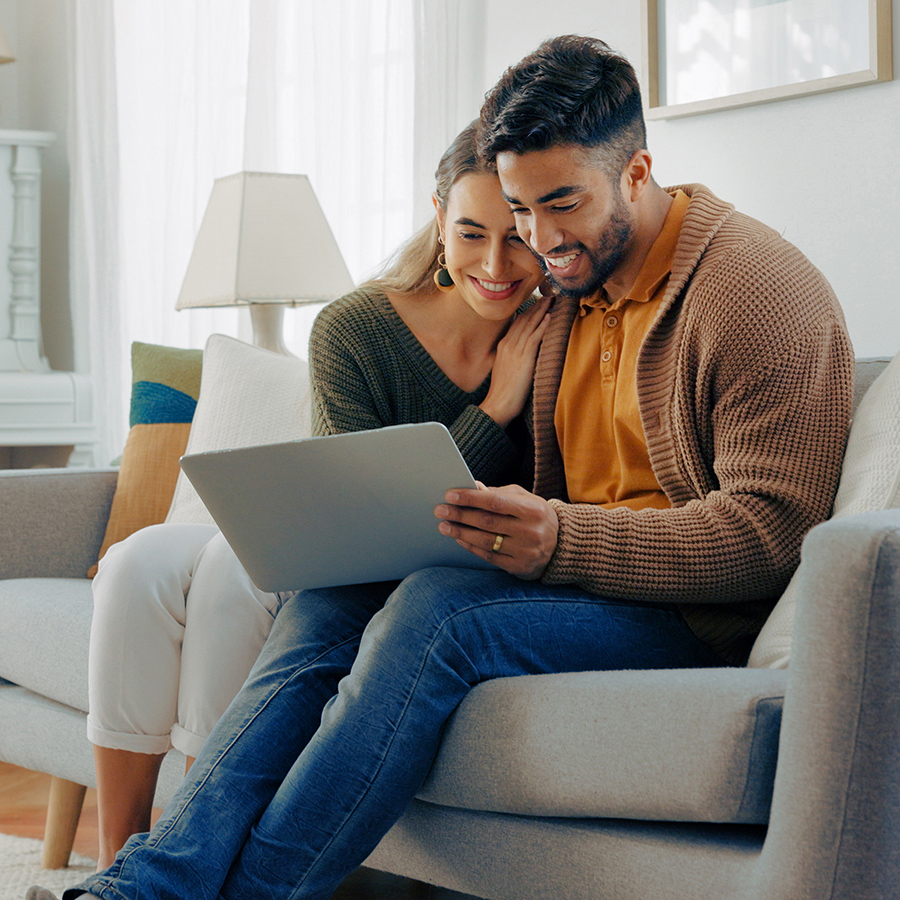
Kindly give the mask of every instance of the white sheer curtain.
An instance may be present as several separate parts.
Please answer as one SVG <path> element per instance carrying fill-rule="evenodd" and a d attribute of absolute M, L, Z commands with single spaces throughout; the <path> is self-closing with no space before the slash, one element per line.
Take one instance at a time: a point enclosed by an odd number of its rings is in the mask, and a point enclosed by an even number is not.
<path fill-rule="evenodd" d="M 94 420 L 104 424 L 94 462 L 102 465 L 112 457 L 111 446 L 122 447 L 119 436 L 122 426 L 121 397 L 127 376 L 122 367 L 123 338 L 119 302 L 118 152 L 116 87 L 112 0 L 85 0 L 67 7 L 69 78 L 69 118 L 67 129 L 70 175 L 70 303 L 72 310 L 75 369 L 92 374 Z M 77 110 L 90 110 L 90 115 L 76 115 Z"/>
<path fill-rule="evenodd" d="M 213 180 L 244 169 L 308 174 L 355 280 L 367 276 L 427 216 L 430 181 L 438 157 L 455 132 L 478 111 L 475 97 L 461 116 L 456 59 L 461 10 L 471 16 L 471 4 L 431 0 L 70 0 L 70 167 L 72 182 L 72 304 L 82 329 L 82 354 L 94 378 L 96 414 L 105 441 L 98 457 L 102 464 L 120 452 L 126 433 L 130 367 L 128 355 L 132 340 L 199 348 L 212 331 L 250 339 L 249 316 L 235 310 L 173 310 Z M 286 344 L 302 356 L 315 309 L 300 308 L 286 312 Z"/>

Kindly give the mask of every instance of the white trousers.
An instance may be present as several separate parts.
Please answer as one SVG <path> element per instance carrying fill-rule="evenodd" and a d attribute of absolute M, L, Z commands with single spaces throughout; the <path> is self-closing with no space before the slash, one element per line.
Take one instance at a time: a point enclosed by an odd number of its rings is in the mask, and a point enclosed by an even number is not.
<path fill-rule="evenodd" d="M 94 608 L 90 643 L 88 739 L 97 746 L 160 755 L 173 746 L 192 758 L 197 756 L 203 742 L 243 684 L 266 639 L 281 603 L 277 595 L 257 590 L 217 528 L 205 525 L 159 524 L 141 530 L 107 550 L 93 583 Z"/>

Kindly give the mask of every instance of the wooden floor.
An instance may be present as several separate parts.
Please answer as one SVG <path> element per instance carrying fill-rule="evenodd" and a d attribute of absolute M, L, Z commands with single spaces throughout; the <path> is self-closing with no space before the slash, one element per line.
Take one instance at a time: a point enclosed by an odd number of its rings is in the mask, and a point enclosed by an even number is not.
<path fill-rule="evenodd" d="M 46 806 L 49 790 L 49 776 L 37 773 L 0 762 L 0 833 L 24 837 L 42 839 L 44 829 Z M 96 791 L 88 790 L 75 842 L 74 852 L 93 859 L 97 859 L 98 839 L 96 805 Z"/>
<path fill-rule="evenodd" d="M 46 806 L 49 789 L 49 776 L 33 772 L 0 762 L 0 833 L 39 839 L 43 836 Z M 475 900 L 465 895 L 371 870 L 360 869 L 349 877 L 333 896 L 333 900 Z M 88 789 L 75 841 L 74 852 L 96 860 L 98 843 L 96 791 Z"/>

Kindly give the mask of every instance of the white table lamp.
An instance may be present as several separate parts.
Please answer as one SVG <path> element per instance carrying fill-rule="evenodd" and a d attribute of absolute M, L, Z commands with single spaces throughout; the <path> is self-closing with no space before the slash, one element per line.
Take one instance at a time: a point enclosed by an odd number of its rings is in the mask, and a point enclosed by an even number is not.
<path fill-rule="evenodd" d="M 289 355 L 283 341 L 283 307 L 331 300 L 350 291 L 354 285 L 330 228 L 306 175 L 243 172 L 215 180 L 175 309 L 244 305 L 250 305 L 255 345 Z"/>

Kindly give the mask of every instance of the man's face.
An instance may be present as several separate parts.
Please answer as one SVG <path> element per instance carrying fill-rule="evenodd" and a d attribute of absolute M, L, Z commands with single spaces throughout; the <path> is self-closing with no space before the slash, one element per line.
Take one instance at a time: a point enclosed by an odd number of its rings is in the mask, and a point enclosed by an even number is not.
<path fill-rule="evenodd" d="M 497 155 L 497 167 L 504 195 L 513 212 L 518 233 L 540 260 L 549 277 L 565 295 L 577 298 L 595 295 L 628 255 L 635 226 L 633 212 L 627 203 L 619 183 L 611 184 L 606 174 L 580 146 L 566 145 L 519 155 L 506 151 Z"/>

